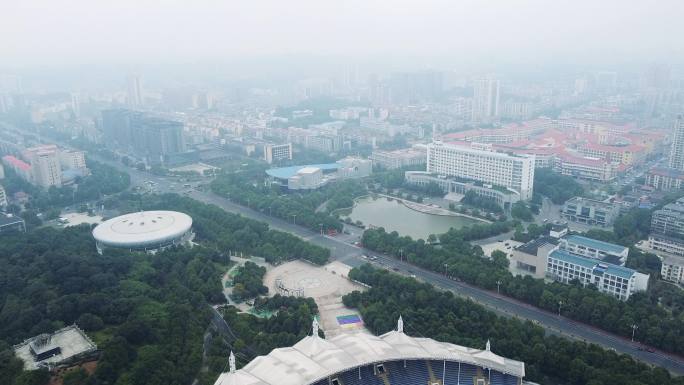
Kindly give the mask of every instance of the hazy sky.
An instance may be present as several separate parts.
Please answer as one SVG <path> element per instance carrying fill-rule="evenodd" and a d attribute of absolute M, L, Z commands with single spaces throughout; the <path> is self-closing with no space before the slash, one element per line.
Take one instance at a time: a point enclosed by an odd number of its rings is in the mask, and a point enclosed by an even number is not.
<path fill-rule="evenodd" d="M 394 0 L 223 0 L 150 1 L 146 0 L 2 0 L 0 7 L 0 60 L 4 66 L 39 66 L 62 64 L 197 62 L 257 55 L 287 54 L 354 55 L 415 55 L 481 58 L 525 57 L 534 60 L 554 59 L 584 62 L 614 57 L 620 60 L 651 60 L 680 61 L 684 51 L 683 0 L 638 1 L 634 0 L 526 0 L 426 0 L 416 1 Z"/>

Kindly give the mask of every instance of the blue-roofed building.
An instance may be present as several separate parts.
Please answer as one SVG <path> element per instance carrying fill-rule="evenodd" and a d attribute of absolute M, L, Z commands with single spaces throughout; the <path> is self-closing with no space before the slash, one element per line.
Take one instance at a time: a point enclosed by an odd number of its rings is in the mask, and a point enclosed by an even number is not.
<path fill-rule="evenodd" d="M 584 285 L 595 285 L 599 291 L 613 296 L 625 302 L 633 293 L 647 290 L 649 275 L 638 272 L 632 269 L 573 254 L 565 250 L 558 249 L 550 252 L 547 258 L 547 277 L 566 284 L 576 279 Z"/>
<path fill-rule="evenodd" d="M 625 264 L 629 251 L 627 247 L 586 237 L 577 235 L 569 235 L 559 240 L 559 248 L 573 254 L 586 257 L 600 260 L 606 262 L 622 266 Z"/>

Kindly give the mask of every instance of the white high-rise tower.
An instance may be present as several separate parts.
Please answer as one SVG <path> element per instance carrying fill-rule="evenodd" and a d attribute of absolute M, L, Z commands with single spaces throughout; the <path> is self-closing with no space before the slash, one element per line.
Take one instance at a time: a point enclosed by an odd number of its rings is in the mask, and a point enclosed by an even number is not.
<path fill-rule="evenodd" d="M 472 120 L 475 122 L 488 122 L 494 120 L 499 114 L 499 108 L 500 90 L 499 81 L 490 76 L 474 80 L 474 93 L 472 109 Z"/>
<path fill-rule="evenodd" d="M 133 108 L 142 107 L 143 103 L 142 89 L 141 87 L 140 78 L 136 75 L 130 75 L 127 82 L 128 92 L 128 105 Z"/>
<path fill-rule="evenodd" d="M 674 169 L 684 171 L 684 118 L 680 114 L 675 121 L 672 139 L 672 144 L 669 158 L 669 162 L 668 167 Z"/>

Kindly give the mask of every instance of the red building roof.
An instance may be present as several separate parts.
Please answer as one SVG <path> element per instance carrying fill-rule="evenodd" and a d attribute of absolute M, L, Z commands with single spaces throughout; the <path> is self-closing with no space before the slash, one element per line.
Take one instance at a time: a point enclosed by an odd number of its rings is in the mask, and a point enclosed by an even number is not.
<path fill-rule="evenodd" d="M 11 155 L 7 155 L 2 158 L 4 162 L 17 169 L 24 171 L 30 171 L 31 167 L 29 164 Z"/>

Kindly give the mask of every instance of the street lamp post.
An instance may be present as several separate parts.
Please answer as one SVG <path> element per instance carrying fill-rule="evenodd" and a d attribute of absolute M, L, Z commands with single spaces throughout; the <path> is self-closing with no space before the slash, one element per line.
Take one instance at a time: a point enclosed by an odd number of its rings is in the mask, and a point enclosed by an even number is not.
<path fill-rule="evenodd" d="M 500 287 L 501 281 L 499 280 L 496 281 L 497 287 L 497 294 L 500 294 Z"/>
<path fill-rule="evenodd" d="M 399 249 L 400 261 L 403 261 L 403 249 L 401 248 Z"/>
<path fill-rule="evenodd" d="M 293 217 L 293 224 L 297 225 L 296 224 L 296 216 L 298 215 L 294 214 L 292 215 Z"/>
<path fill-rule="evenodd" d="M 559 301 L 558 304 L 558 314 L 560 318 L 561 315 L 561 310 L 563 302 L 561 301 Z"/>
<path fill-rule="evenodd" d="M 638 325 L 634 324 L 632 326 L 632 332 L 631 341 L 634 342 L 635 334 L 636 329 L 638 329 Z"/>
<path fill-rule="evenodd" d="M 320 230 L 320 234 L 323 235 L 323 224 L 321 223 L 319 224 Z"/>
<path fill-rule="evenodd" d="M 445 276 L 448 277 L 448 264 L 446 263 L 444 263 L 445 271 Z"/>

